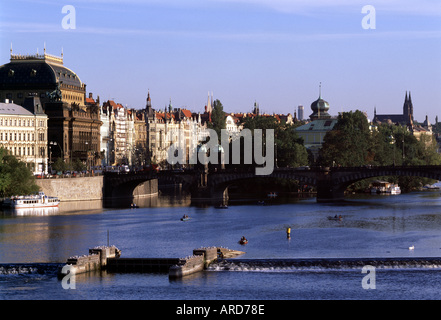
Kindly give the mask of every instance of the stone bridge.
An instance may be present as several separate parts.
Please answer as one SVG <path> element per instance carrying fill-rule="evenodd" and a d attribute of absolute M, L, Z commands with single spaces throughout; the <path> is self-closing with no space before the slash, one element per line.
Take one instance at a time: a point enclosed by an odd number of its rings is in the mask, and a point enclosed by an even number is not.
<path fill-rule="evenodd" d="M 322 173 L 318 172 L 317 189 L 317 200 L 325 202 L 328 201 L 342 200 L 344 197 L 344 193 L 348 186 L 358 181 L 370 178 L 385 176 L 404 176 L 429 178 L 435 180 L 441 180 L 441 166 L 364 166 L 362 167 L 336 167 L 330 168 Z"/>
<path fill-rule="evenodd" d="M 295 180 L 308 185 L 316 186 L 318 202 L 340 201 L 344 199 L 344 193 L 347 187 L 356 182 L 365 179 L 383 176 L 409 176 L 430 178 L 436 180 L 441 180 L 441 166 L 365 166 L 361 167 L 343 167 L 288 168 L 275 168 L 271 175 L 256 176 L 254 169 L 249 171 L 235 170 L 221 170 L 209 173 L 203 170 L 188 170 L 180 172 L 168 171 L 119 174 L 106 174 L 104 183 L 105 195 L 110 197 L 117 196 L 130 195 L 138 185 L 148 180 L 157 179 L 167 182 L 181 184 L 183 190 L 191 191 L 192 199 L 203 198 L 219 202 L 223 199 L 225 190 L 236 182 L 242 180 L 249 180 L 257 178 L 275 179 L 275 178 Z"/>
<path fill-rule="evenodd" d="M 107 172 L 104 174 L 103 189 L 103 196 L 104 200 L 108 199 L 125 198 L 131 198 L 138 195 L 152 195 L 158 193 L 157 175 L 153 172 L 141 172 L 121 173 Z"/>

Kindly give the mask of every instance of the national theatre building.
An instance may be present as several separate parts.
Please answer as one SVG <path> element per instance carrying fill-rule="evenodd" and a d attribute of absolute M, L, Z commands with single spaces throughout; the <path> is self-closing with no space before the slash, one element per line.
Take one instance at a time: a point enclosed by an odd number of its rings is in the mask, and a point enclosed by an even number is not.
<path fill-rule="evenodd" d="M 74 161 L 79 161 L 90 166 L 100 164 L 100 133 L 99 98 L 96 102 L 86 98 L 86 86 L 75 72 L 63 65 L 63 54 L 59 57 L 47 54 L 45 49 L 43 54 L 27 55 L 13 54 L 11 49 L 10 62 L 0 66 L 0 102 L 7 102 L 22 105 L 27 97 L 39 98 L 43 107 L 44 112 L 48 117 L 47 143 L 52 157 L 52 163 L 57 158 L 62 157 L 65 162 Z"/>

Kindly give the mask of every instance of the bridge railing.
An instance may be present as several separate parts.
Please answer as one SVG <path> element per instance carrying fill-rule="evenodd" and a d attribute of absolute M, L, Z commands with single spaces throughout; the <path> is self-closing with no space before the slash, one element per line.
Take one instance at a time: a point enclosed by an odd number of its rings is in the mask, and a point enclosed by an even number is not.
<path fill-rule="evenodd" d="M 352 167 L 329 167 L 330 171 L 350 171 L 371 170 L 380 170 L 385 169 L 383 170 L 397 169 L 395 170 L 404 169 L 428 170 L 441 170 L 441 166 L 431 165 L 427 165 L 413 166 L 409 165 L 397 166 L 393 165 L 387 166 L 363 165 L 364 166 Z"/>

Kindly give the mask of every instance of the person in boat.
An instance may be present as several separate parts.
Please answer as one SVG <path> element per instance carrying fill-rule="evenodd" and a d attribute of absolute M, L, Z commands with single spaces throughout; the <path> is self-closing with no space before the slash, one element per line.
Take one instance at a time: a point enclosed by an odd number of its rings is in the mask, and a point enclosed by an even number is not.
<path fill-rule="evenodd" d="M 243 237 L 242 235 L 241 242 L 246 242 L 247 240 L 244 235 Z"/>

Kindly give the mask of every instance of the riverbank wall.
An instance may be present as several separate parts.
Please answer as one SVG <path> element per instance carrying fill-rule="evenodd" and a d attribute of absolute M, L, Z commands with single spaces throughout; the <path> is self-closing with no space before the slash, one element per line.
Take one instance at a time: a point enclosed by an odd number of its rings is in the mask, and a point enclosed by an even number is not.
<path fill-rule="evenodd" d="M 103 188 L 104 176 L 97 176 L 95 177 L 82 177 L 70 178 L 48 179 L 36 179 L 36 183 L 46 195 L 51 196 L 58 197 L 62 202 L 67 201 L 101 200 L 103 199 Z"/>
<path fill-rule="evenodd" d="M 35 182 L 46 195 L 57 197 L 63 202 L 74 201 L 80 201 L 101 200 L 105 199 L 104 188 L 104 176 L 97 176 L 93 177 L 81 177 L 45 179 L 36 179 Z M 133 196 L 138 197 L 158 194 L 158 182 L 157 179 L 146 181 L 136 187 L 133 191 Z"/>

